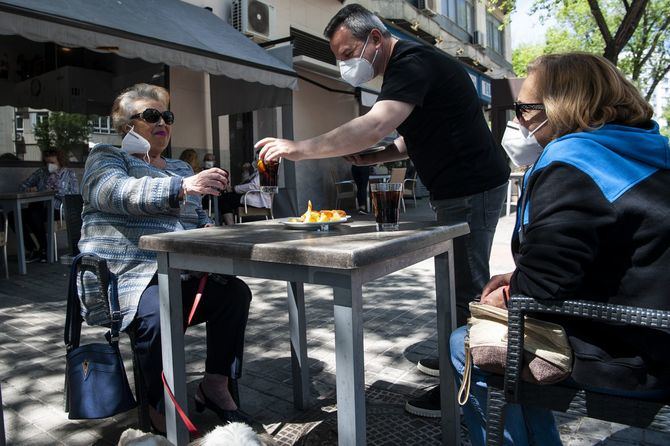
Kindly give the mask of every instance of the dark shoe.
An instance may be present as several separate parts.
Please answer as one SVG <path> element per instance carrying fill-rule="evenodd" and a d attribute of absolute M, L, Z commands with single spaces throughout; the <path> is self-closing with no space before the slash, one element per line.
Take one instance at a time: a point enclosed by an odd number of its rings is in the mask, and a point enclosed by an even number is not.
<path fill-rule="evenodd" d="M 437 418 L 441 417 L 440 402 L 440 386 L 438 385 L 427 392 L 419 398 L 406 401 L 405 410 L 410 413 L 418 416 L 432 418 Z"/>
<path fill-rule="evenodd" d="M 39 251 L 31 251 L 26 257 L 26 263 L 32 263 L 39 262 L 41 258 L 41 255 Z"/>
<path fill-rule="evenodd" d="M 361 208 L 357 210 L 358 214 L 363 215 L 369 215 L 369 214 L 365 209 Z"/>
<path fill-rule="evenodd" d="M 432 357 L 430 358 L 424 358 L 418 361 L 417 367 L 420 371 L 430 376 L 439 377 L 439 359 Z"/>
<path fill-rule="evenodd" d="M 47 256 L 46 252 L 42 251 L 41 251 L 39 255 L 40 256 L 39 261 L 41 263 L 47 263 Z"/>
<path fill-rule="evenodd" d="M 205 408 L 209 409 L 216 413 L 222 422 L 225 424 L 236 422 L 244 423 L 251 426 L 251 420 L 238 409 L 236 410 L 227 410 L 223 409 L 207 397 L 202 388 L 202 383 L 201 383 L 195 396 L 195 407 L 197 412 L 199 413 L 203 412 Z"/>

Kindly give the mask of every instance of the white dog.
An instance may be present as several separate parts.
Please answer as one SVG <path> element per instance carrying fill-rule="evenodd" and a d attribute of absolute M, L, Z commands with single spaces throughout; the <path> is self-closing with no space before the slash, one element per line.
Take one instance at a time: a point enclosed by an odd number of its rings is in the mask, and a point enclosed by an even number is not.
<path fill-rule="evenodd" d="M 233 423 L 223 426 L 219 426 L 210 432 L 205 436 L 190 443 L 190 446 L 271 446 L 276 444 L 269 435 L 265 434 L 259 436 L 254 432 L 252 428 L 243 423 Z M 134 429 L 127 429 L 121 436 L 117 446 L 174 446 L 168 441 L 164 437 L 147 433 Z"/>

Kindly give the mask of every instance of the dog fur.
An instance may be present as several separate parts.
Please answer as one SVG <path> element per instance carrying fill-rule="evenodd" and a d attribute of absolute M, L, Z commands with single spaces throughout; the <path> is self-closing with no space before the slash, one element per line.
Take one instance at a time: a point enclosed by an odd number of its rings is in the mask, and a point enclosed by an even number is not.
<path fill-rule="evenodd" d="M 232 423 L 226 425 L 217 427 L 202 438 L 194 440 L 188 446 L 276 446 L 274 440 L 267 434 L 258 435 L 252 428 L 243 423 Z M 163 437 L 147 433 L 134 429 L 127 429 L 121 436 L 117 446 L 174 446 Z"/>

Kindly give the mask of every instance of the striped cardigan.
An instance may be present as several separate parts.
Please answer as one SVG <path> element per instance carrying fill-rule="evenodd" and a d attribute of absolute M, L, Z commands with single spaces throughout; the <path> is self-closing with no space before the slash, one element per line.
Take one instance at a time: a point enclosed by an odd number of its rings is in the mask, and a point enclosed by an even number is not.
<path fill-rule="evenodd" d="M 122 330 L 126 329 L 134 318 L 141 295 L 157 271 L 157 255 L 153 252 L 138 248 L 140 236 L 195 228 L 211 222 L 202 208 L 200 195 L 189 195 L 184 203 L 180 203 L 178 196 L 183 178 L 193 175 L 191 167 L 183 161 L 165 158 L 167 164 L 164 170 L 157 168 L 110 145 L 97 145 L 91 152 L 86 163 L 82 183 L 83 210 L 82 215 L 83 222 L 79 250 L 85 253 L 94 253 L 107 260 L 109 270 L 117 276 L 119 300 L 123 319 Z M 108 322 L 106 302 L 100 301 L 95 278 L 85 275 L 79 286 L 79 292 L 83 305 L 83 315 L 89 325 L 101 325 Z"/>

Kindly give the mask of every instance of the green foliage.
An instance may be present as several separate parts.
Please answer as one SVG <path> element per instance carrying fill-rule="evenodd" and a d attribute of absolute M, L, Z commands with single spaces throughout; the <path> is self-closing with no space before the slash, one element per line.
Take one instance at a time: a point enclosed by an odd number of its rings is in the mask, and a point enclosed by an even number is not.
<path fill-rule="evenodd" d="M 648 100 L 651 96 L 657 84 L 670 70 L 670 0 L 651 0 L 647 4 L 641 19 L 627 43 L 618 54 L 617 62 L 619 67 L 640 89 Z M 552 15 L 558 24 L 548 30 L 543 54 L 577 51 L 585 51 L 603 55 L 606 47 L 606 41 L 591 10 L 588 0 L 535 0 L 532 11 L 541 21 Z M 593 2 L 599 7 L 612 38 L 621 25 L 629 4 L 616 0 L 597 0 Z"/>
<path fill-rule="evenodd" d="M 660 132 L 665 136 L 670 138 L 670 104 L 668 104 L 663 111 L 662 116 L 661 114 L 661 119 L 665 121 L 665 125 L 661 125 L 660 128 Z"/>
<path fill-rule="evenodd" d="M 544 53 L 545 46 L 541 44 L 526 44 L 518 46 L 513 52 L 512 59 L 513 70 L 518 77 L 526 77 L 527 75 L 526 69 L 529 63 Z"/>
<path fill-rule="evenodd" d="M 79 149 L 86 144 L 91 128 L 86 116 L 78 114 L 73 114 L 58 112 L 49 115 L 49 118 L 38 123 L 34 127 L 34 134 L 38 145 L 42 151 L 53 149 L 63 150 L 67 153 Z"/>

